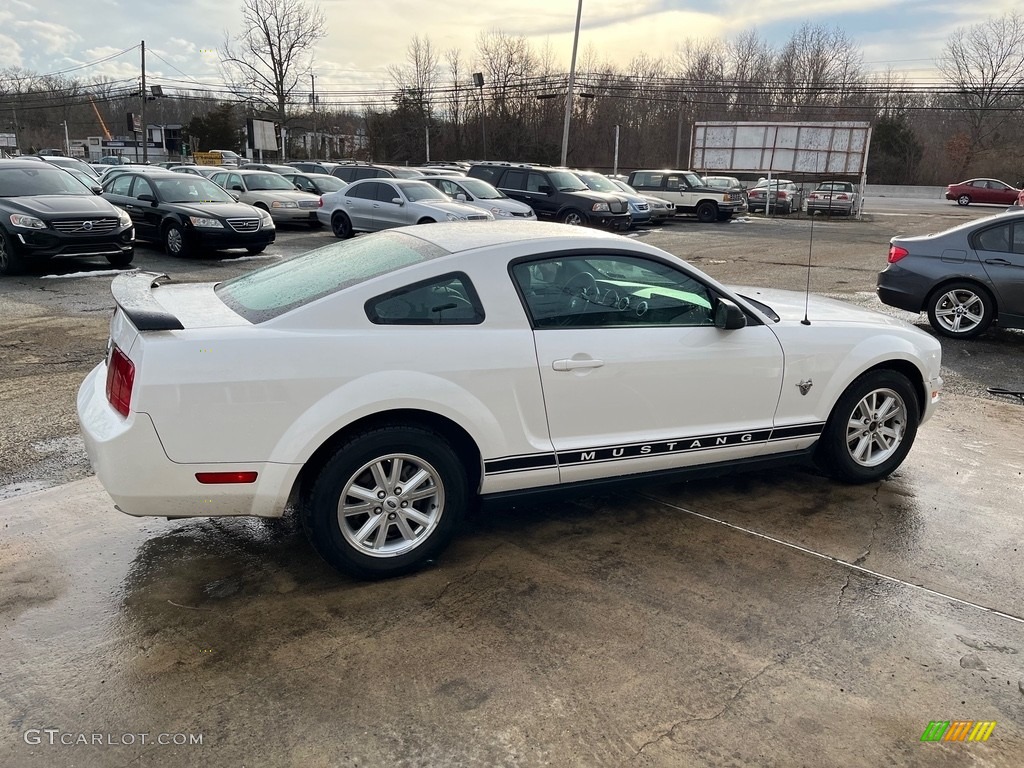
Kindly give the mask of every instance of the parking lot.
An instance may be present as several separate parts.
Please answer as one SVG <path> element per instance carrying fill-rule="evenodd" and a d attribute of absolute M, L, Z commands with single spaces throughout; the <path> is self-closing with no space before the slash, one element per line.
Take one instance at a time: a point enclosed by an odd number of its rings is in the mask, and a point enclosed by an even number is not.
<path fill-rule="evenodd" d="M 377 583 L 354 582 L 327 568 L 310 548 L 294 520 L 137 520 L 118 513 L 89 470 L 74 416 L 74 389 L 104 353 L 112 302 L 103 265 L 66 264 L 0 282 L 0 409 L 0 724 L 0 766 L 234 765 L 359 766 L 746 766 L 953 765 L 1020 766 L 1024 753 L 1024 614 L 1022 405 L 986 394 L 989 385 L 1023 389 L 1024 332 L 994 330 L 975 342 L 943 341 L 944 401 L 897 474 L 873 486 L 841 486 L 803 468 L 645 486 L 516 506 L 484 506 L 438 564 L 412 577 Z M 811 290 L 913 320 L 878 303 L 872 291 L 892 234 L 924 234 L 995 211 L 933 202 L 871 206 L 864 220 L 750 217 L 712 226 L 686 220 L 631 234 L 681 256 L 726 283 L 796 289 Z M 134 265 L 185 280 L 220 280 L 333 240 L 329 233 L 294 228 L 255 260 L 221 255 L 183 262 L 141 245 Z M 985 743 L 920 741 L 930 721 L 996 721 Z"/>

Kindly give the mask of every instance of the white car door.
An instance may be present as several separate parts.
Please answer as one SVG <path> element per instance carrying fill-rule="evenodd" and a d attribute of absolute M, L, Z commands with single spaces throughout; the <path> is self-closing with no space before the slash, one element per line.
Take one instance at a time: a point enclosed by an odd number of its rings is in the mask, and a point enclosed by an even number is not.
<path fill-rule="evenodd" d="M 754 321 L 740 329 L 724 330 L 714 326 L 715 297 L 710 288 L 673 265 L 646 257 L 596 254 L 592 256 L 562 256 L 516 265 L 512 271 L 531 316 L 551 438 L 558 456 L 562 483 L 753 457 L 766 451 L 780 394 L 784 361 L 780 343 L 769 328 Z"/>

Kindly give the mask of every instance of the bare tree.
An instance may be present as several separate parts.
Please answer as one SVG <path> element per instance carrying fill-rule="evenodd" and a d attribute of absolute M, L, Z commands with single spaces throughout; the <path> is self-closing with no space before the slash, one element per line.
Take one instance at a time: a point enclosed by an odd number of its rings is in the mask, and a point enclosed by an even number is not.
<path fill-rule="evenodd" d="M 1004 127 L 1024 106 L 1024 16 L 1014 11 L 967 28 L 959 28 L 948 38 L 943 56 L 936 64 L 953 89 L 949 104 L 963 111 L 966 138 L 957 154 L 961 161 L 960 173 L 964 173 L 978 152 L 995 148 L 995 141 Z M 1019 146 L 1019 135 L 1005 142 L 1010 149 Z"/>
<path fill-rule="evenodd" d="M 326 23 L 318 4 L 306 0 L 242 0 L 242 32 L 233 39 L 226 34 L 219 51 L 226 78 L 230 81 L 240 97 L 272 110 L 284 126 L 288 119 L 287 109 L 293 93 L 312 71 L 313 49 L 317 42 L 326 36 Z"/>

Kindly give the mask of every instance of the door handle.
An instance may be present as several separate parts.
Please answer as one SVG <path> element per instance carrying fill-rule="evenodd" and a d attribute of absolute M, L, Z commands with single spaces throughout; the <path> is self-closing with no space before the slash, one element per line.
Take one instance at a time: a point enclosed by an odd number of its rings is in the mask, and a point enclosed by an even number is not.
<path fill-rule="evenodd" d="M 994 259 L 986 259 L 985 262 L 987 264 L 1005 266 L 1011 266 L 1011 262 L 1005 259 L 999 258 Z"/>
<path fill-rule="evenodd" d="M 579 369 L 590 369 L 602 367 L 605 361 L 598 359 L 588 358 L 586 359 L 561 359 L 553 361 L 552 366 L 553 370 L 558 371 L 567 371 Z"/>

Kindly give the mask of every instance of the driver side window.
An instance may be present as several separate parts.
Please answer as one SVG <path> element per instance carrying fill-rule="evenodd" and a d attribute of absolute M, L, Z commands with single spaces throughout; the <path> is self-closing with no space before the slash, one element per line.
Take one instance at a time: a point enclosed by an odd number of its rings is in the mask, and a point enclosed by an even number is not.
<path fill-rule="evenodd" d="M 673 267 L 659 261 L 630 256 L 595 256 L 554 258 L 516 264 L 512 268 L 512 275 L 520 290 L 535 328 L 667 326 L 674 327 L 713 326 L 716 299 L 707 286 Z"/>

